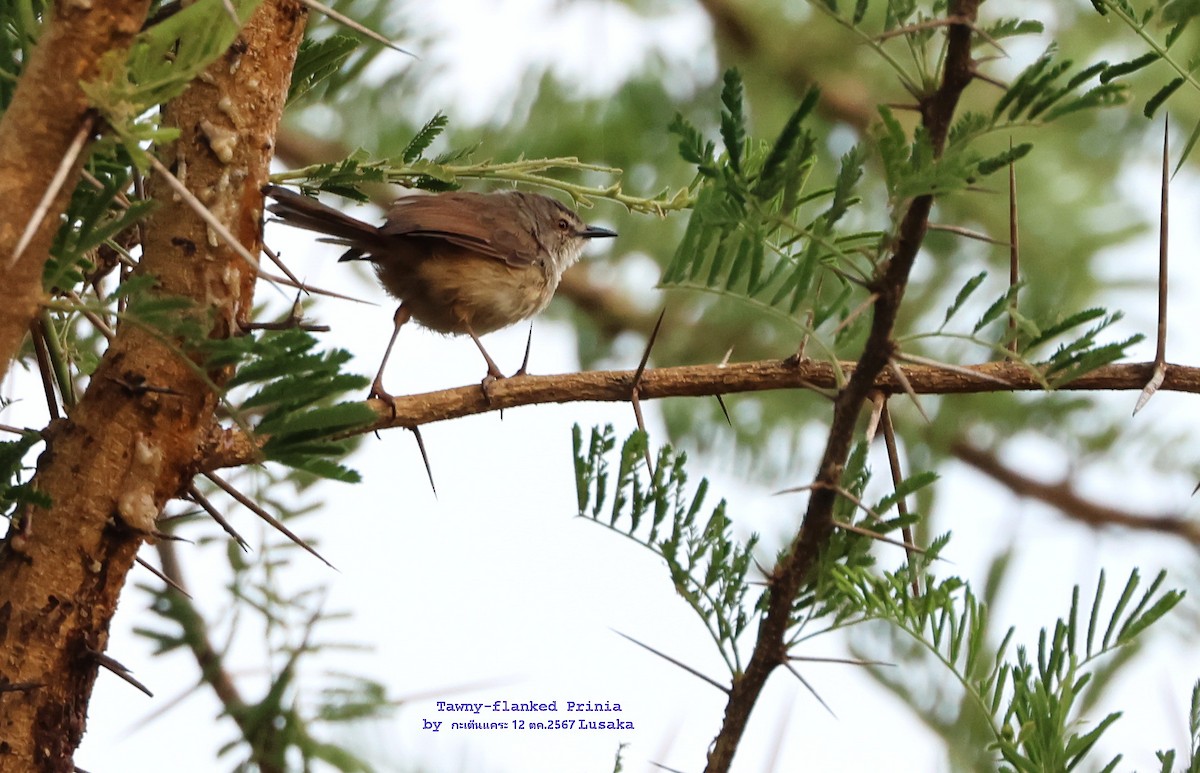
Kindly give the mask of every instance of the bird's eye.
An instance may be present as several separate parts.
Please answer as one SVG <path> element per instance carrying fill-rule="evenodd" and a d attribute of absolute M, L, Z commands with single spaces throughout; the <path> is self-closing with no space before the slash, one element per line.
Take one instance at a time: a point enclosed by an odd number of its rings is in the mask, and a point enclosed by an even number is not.
<path fill-rule="evenodd" d="M 561 230 L 565 231 L 570 230 L 570 223 L 564 218 L 558 220 L 558 226 Z"/>

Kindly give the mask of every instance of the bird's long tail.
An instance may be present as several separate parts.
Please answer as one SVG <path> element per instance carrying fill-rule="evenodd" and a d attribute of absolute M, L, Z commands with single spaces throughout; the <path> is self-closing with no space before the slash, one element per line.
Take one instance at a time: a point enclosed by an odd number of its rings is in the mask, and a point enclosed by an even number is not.
<path fill-rule="evenodd" d="M 323 240 L 352 247 L 342 260 L 360 257 L 365 253 L 370 253 L 380 246 L 380 233 L 377 227 L 349 216 L 312 198 L 276 185 L 268 185 L 263 188 L 264 195 L 275 200 L 266 208 L 287 225 L 320 233 L 327 237 Z"/>

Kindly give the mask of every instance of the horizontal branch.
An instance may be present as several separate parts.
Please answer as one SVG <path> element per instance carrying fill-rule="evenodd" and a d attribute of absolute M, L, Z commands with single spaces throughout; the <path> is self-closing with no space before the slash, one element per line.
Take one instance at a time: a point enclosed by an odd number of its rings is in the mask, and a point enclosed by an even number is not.
<path fill-rule="evenodd" d="M 382 421 L 364 432 L 393 427 L 411 427 L 481 413 L 543 403 L 629 401 L 636 370 L 584 372 L 558 375 L 517 377 L 492 383 L 488 397 L 475 385 L 395 398 L 395 417 L 384 401 L 371 401 Z M 637 390 L 641 399 L 718 395 L 797 388 L 836 390 L 839 386 L 834 365 L 823 361 L 768 360 L 724 365 L 679 366 L 644 370 Z M 913 392 L 920 394 L 963 394 L 1044 390 L 1041 381 L 1024 366 L 1006 361 L 958 367 L 953 371 L 937 367 L 909 365 L 900 367 Z M 1112 365 L 1091 372 L 1059 389 L 1079 391 L 1111 391 L 1140 390 L 1153 372 L 1153 362 Z M 1162 390 L 1200 393 L 1200 368 L 1170 365 Z M 906 389 L 892 369 L 882 371 L 875 381 L 875 388 L 886 393 L 904 393 Z M 856 363 L 844 362 L 839 365 L 847 378 L 853 373 Z"/>
<path fill-rule="evenodd" d="M 363 433 L 392 428 L 411 428 L 446 420 L 529 405 L 578 402 L 616 402 L 630 400 L 636 371 L 630 370 L 520 376 L 493 382 L 486 397 L 478 384 L 394 398 L 394 411 L 382 400 L 369 400 L 380 421 L 359 431 Z M 703 365 L 645 369 L 638 385 L 638 398 L 697 397 L 786 389 L 838 389 L 837 371 L 831 363 L 820 361 L 767 360 L 723 365 Z M 961 394 L 1044 390 L 1042 382 L 1025 366 L 1010 362 L 995 362 L 949 369 L 920 365 L 904 365 L 882 371 L 875 381 L 875 388 L 886 393 Z M 1078 391 L 1140 391 L 1154 370 L 1153 362 L 1106 365 L 1059 388 Z M 207 471 L 251 463 L 259 459 L 258 446 L 235 428 L 216 431 L 202 449 L 197 468 Z M 1161 390 L 1200 394 L 1200 368 L 1170 364 Z M 845 378 L 854 372 L 853 361 L 838 364 Z M 898 378 L 898 370 L 908 382 L 907 388 Z"/>

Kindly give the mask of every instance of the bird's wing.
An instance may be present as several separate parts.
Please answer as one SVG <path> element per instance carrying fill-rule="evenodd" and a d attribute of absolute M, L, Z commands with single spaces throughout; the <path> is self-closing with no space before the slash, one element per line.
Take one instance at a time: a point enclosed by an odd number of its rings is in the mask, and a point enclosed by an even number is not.
<path fill-rule="evenodd" d="M 381 234 L 387 236 L 405 236 L 442 239 L 450 243 L 503 261 L 514 266 L 529 265 L 536 261 L 540 255 L 538 239 L 528 226 L 526 218 L 514 213 L 515 207 L 483 206 L 489 199 L 510 194 L 483 194 L 468 192 L 451 192 L 435 195 L 414 195 L 402 197 L 394 202 L 388 213 L 387 222 L 380 229 Z"/>

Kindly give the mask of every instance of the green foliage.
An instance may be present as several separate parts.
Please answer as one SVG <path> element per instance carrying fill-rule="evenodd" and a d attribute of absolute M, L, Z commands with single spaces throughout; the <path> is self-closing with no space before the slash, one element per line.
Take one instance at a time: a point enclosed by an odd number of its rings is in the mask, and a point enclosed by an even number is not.
<path fill-rule="evenodd" d="M 1161 773 L 1175 773 L 1176 769 L 1182 773 L 1200 773 L 1200 680 L 1193 685 L 1188 716 L 1189 738 L 1190 744 L 1188 756 L 1185 761 L 1185 767 L 1175 768 L 1176 755 L 1175 750 L 1159 751 L 1156 755 L 1161 764 Z"/>
<path fill-rule="evenodd" d="M 1076 93 L 1083 84 L 1106 71 L 1106 63 L 1095 64 L 1071 74 L 1073 64 L 1071 60 L 1055 61 L 1055 50 L 1052 48 L 1023 70 L 993 108 L 993 120 L 1003 117 L 1014 124 L 1023 120 L 1031 121 L 1037 119 L 1048 122 L 1080 110 L 1124 104 L 1128 97 L 1126 87 L 1101 77 L 1099 83 L 1081 94 Z"/>
<path fill-rule="evenodd" d="M 685 470 L 686 454 L 675 454 L 668 446 L 660 449 L 648 480 L 642 480 L 649 441 L 645 432 L 635 431 L 621 446 L 616 480 L 610 482 L 607 455 L 616 447 L 612 425 L 593 430 L 586 450 L 579 425 L 573 428 L 573 439 L 579 514 L 631 538 L 665 560 L 675 589 L 701 619 L 733 674 L 742 671 L 737 642 L 751 620 L 744 602 L 749 589 L 747 578 L 758 537 L 752 534 L 744 543 L 736 542 L 730 533 L 731 522 L 725 513 L 725 501 L 719 502 L 705 521 L 700 517 L 708 487 L 707 480 L 702 480 L 689 500 Z M 605 505 L 611 492 L 611 510 Z"/>
<path fill-rule="evenodd" d="M 33 46 L 41 33 L 43 5 L 39 0 L 15 0 L 9 4 L 8 12 L 4 14 L 6 23 L 0 26 L 0 111 L 7 109 L 21 73 L 30 56 Z"/>
<path fill-rule="evenodd" d="M 314 352 L 317 340 L 306 332 L 294 329 L 264 334 L 237 353 L 247 359 L 229 383 L 229 389 L 252 384 L 261 386 L 238 407 L 244 411 L 264 411 L 254 433 L 266 439 L 261 448 L 265 458 L 320 476 L 351 482 L 359 481 L 358 474 L 331 460 L 347 455 L 354 445 L 347 437 L 376 420 L 377 416 L 366 403 L 358 402 L 329 404 L 336 396 L 365 387 L 368 382 L 364 377 L 342 372 L 342 367 L 352 356 L 344 350 Z"/>
<path fill-rule="evenodd" d="M 1078 586 L 1074 589 L 1069 614 L 1038 634 L 1035 658 L 1024 646 L 1016 646 L 1015 659 L 1008 654 L 1016 633 L 1011 627 L 996 645 L 991 642 L 988 604 L 975 595 L 969 584 L 956 576 L 938 581 L 929 570 L 949 539 L 940 537 L 896 571 L 879 571 L 871 551 L 874 539 L 917 523 L 918 517 L 884 519 L 900 499 L 918 493 L 937 478 L 931 473 L 914 474 L 871 508 L 859 504 L 870 477 L 865 444 L 858 445 L 847 463 L 833 517 L 838 527 L 813 574 L 794 601 L 789 654 L 798 659 L 801 645 L 818 635 L 874 621 L 884 622 L 926 651 L 965 693 L 964 717 L 984 722 L 994 766 L 1021 773 L 1076 769 L 1094 749 L 1101 736 L 1121 715 L 1117 711 L 1086 727 L 1082 715 L 1086 687 L 1097 677 L 1108 681 L 1128 662 L 1116 654 L 1130 647 L 1183 599 L 1183 592 L 1163 589 L 1165 573 L 1160 573 L 1138 597 L 1141 575 L 1134 569 L 1112 608 L 1105 611 L 1105 574 L 1101 572 L 1090 609 L 1081 606 Z M 753 620 L 746 607 L 748 571 L 758 539 L 755 535 L 741 545 L 732 539 L 723 500 L 704 524 L 698 518 L 708 486 L 703 480 L 689 500 L 684 455 L 661 449 L 646 479 L 647 436 L 637 430 L 618 449 L 612 426 L 593 430 L 587 444 L 578 425 L 572 430 L 579 514 L 627 536 L 664 559 L 677 592 L 702 619 L 734 675 L 742 671 L 736 643 Z M 902 678 L 875 667 L 872 674 L 904 695 L 908 689 Z M 614 476 L 607 459 L 616 451 L 619 462 Z M 1200 709 L 1193 707 L 1193 735 L 1200 724 Z M 762 612 L 765 594 L 755 607 Z"/>
<path fill-rule="evenodd" d="M 989 608 L 958 577 L 928 584 L 920 597 L 912 595 L 909 572 L 839 582 L 863 617 L 886 620 L 931 655 L 938 669 L 946 669 L 965 694 L 960 723 L 982 718 L 988 737 L 987 743 L 998 757 L 999 769 L 1024 772 L 1077 769 L 1091 753 L 1100 737 L 1122 714 L 1114 711 L 1096 723 L 1084 720 L 1085 689 L 1102 673 L 1110 681 L 1114 672 L 1104 673 L 1102 659 L 1115 660 L 1123 649 L 1134 647 L 1139 637 L 1182 600 L 1182 592 L 1161 590 L 1164 574 L 1160 574 L 1131 609 L 1130 604 L 1141 581 L 1136 569 L 1130 576 L 1118 601 L 1105 617 L 1102 603 L 1106 577 L 1101 573 L 1090 611 L 1080 606 L 1079 587 L 1074 588 L 1069 614 L 1038 634 L 1035 658 L 1024 646 L 1017 646 L 1015 660 L 1008 654 L 1016 632 L 1010 627 L 997 644 L 989 643 Z M 875 677 L 904 695 L 929 660 L 920 660 L 914 653 L 902 676 L 892 669 L 871 669 Z M 932 715 L 931 724 L 941 724 Z"/>
<path fill-rule="evenodd" d="M 994 352 L 1016 357 L 1027 364 L 1048 387 L 1060 387 L 1091 371 L 1125 357 L 1131 347 L 1141 342 L 1145 338 L 1138 333 L 1113 342 L 1100 342 L 1099 336 L 1122 319 L 1121 313 L 1110 313 L 1100 308 L 1092 308 L 1047 321 L 1036 321 L 1021 314 L 1014 305 L 1021 288 L 1019 284 L 1011 287 L 992 302 L 975 322 L 967 339 Z M 1015 351 L 1006 350 L 1001 344 L 980 336 L 981 331 L 997 327 L 1009 316 L 1017 323 L 1017 346 Z M 950 321 L 987 277 L 985 271 L 968 280 L 958 292 L 937 331 L 942 333 Z M 1075 337 L 1060 342 L 1048 357 L 1039 360 L 1039 350 L 1047 344 L 1071 335 Z M 1007 327 L 998 337 L 1007 337 Z"/>
<path fill-rule="evenodd" d="M 120 250 L 119 239 L 152 211 L 156 204 L 148 200 L 126 201 L 124 194 L 130 187 L 132 175 L 128 158 L 119 148 L 111 147 L 112 153 L 98 153 L 89 163 L 91 175 L 100 183 L 99 187 L 88 184 L 79 185 L 74 192 L 66 214 L 66 221 L 57 233 L 43 275 L 43 284 L 47 291 L 69 289 L 83 283 L 86 275 L 96 269 L 95 251 L 103 246 L 115 252 Z"/>
<path fill-rule="evenodd" d="M 421 158 L 424 153 L 433 142 L 444 130 L 450 121 L 444 114 L 439 112 L 432 117 L 417 133 L 404 149 L 401 156 L 404 163 L 412 163 Z"/>
<path fill-rule="evenodd" d="M 253 696 L 242 691 L 239 701 L 224 700 L 224 712 L 237 726 L 237 735 L 220 749 L 219 755 L 238 758 L 236 768 L 312 769 L 313 764 L 322 761 L 338 771 L 365 773 L 373 769 L 347 745 L 322 739 L 341 725 L 384 716 L 397 706 L 383 685 L 367 677 L 338 672 L 300 679 L 299 668 L 310 658 L 359 651 L 359 645 L 333 642 L 318 634 L 343 615 L 325 611 L 325 587 L 301 585 L 290 571 L 291 562 L 301 548 L 290 541 L 265 546 L 249 558 L 230 541 L 226 552 L 229 559 L 228 607 L 207 620 L 193 602 L 175 590 L 158 584 L 140 586 L 150 597 L 157 625 L 141 625 L 134 631 L 151 642 L 156 653 L 191 650 L 203 669 L 195 690 L 230 678 L 231 653 L 240 652 L 239 642 L 254 641 L 253 651 L 261 652 L 267 681 Z M 305 512 L 272 501 L 263 503 L 281 512 L 281 521 L 290 524 Z M 270 475 L 267 490 L 278 490 L 287 480 Z M 172 521 L 177 529 L 182 521 Z"/>
<path fill-rule="evenodd" d="M 1192 54 L 1185 62 L 1170 51 L 1189 28 L 1192 21 L 1200 12 L 1200 6 L 1190 0 L 1150 0 L 1140 11 L 1126 0 L 1093 0 L 1093 5 L 1100 14 L 1106 15 L 1110 13 L 1130 28 L 1150 50 L 1131 60 L 1106 67 L 1102 80 L 1108 81 L 1126 77 L 1160 61 L 1174 74 L 1146 99 L 1143 108 L 1144 118 L 1153 118 L 1159 108 L 1186 83 L 1194 95 L 1200 91 L 1200 83 L 1194 75 L 1198 63 Z M 1176 172 L 1180 169 L 1200 139 L 1200 121 L 1196 121 L 1177 163 Z M 1160 38 L 1155 35 L 1158 28 L 1167 28 L 1166 34 Z"/>
<path fill-rule="evenodd" d="M 703 140 L 700 130 L 679 115 L 669 129 L 679 137 L 682 156 L 697 165 L 697 188 L 686 232 L 661 279 L 660 286 L 698 289 L 738 298 L 804 328 L 817 328 L 843 310 L 852 288 L 847 275 L 868 273 L 870 265 L 858 252 L 871 253 L 880 240 L 877 232 L 836 233 L 835 226 L 858 202 L 854 187 L 863 175 L 864 152 L 855 147 L 845 155 L 833 185 L 811 191 L 805 189 L 816 159 L 815 136 L 804 124 L 818 102 L 818 92 L 810 91 L 790 116 L 773 143 L 748 140 L 739 75 L 732 69 L 726 75 L 720 124 L 725 153 L 715 159 L 713 143 Z"/>
<path fill-rule="evenodd" d="M 216 389 L 210 375 L 220 368 L 238 369 L 220 393 L 236 422 L 259 437 L 263 458 L 315 475 L 348 482 L 358 482 L 358 474 L 334 461 L 352 451 L 354 432 L 374 422 L 378 416 L 363 402 L 337 402 L 347 392 L 364 388 L 368 382 L 364 377 L 342 371 L 351 354 L 343 350 L 320 351 L 314 335 L 296 328 L 219 338 L 210 338 L 210 315 L 185 298 L 157 293 L 154 276 L 140 275 L 127 279 L 99 304 L 64 304 L 59 307 L 69 313 L 81 310 L 118 317 L 122 324 L 138 325 L 175 350 L 182 361 Z M 249 414 L 259 416 L 253 427 L 243 417 Z M 244 399 L 235 399 L 252 387 L 257 390 Z M 113 310 L 124 305 L 124 311 Z"/>
<path fill-rule="evenodd" d="M 355 38 L 345 35 L 332 35 L 319 41 L 307 37 L 302 41 L 292 73 L 292 77 L 287 100 L 289 106 L 307 96 L 317 86 L 339 72 L 359 45 Z"/>
<path fill-rule="evenodd" d="M 29 431 L 20 435 L 16 441 L 0 441 L 0 516 L 11 518 L 22 504 L 32 504 L 43 507 L 48 507 L 50 503 L 46 495 L 30 487 L 28 479 L 29 472 L 25 467 L 23 461 L 28 452 L 42 441 L 38 432 Z"/>

